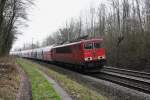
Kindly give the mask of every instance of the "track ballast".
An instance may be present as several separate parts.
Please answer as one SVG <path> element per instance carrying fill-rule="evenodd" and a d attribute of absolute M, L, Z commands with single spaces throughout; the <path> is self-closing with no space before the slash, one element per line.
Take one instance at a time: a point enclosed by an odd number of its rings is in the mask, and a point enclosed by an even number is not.
<path fill-rule="evenodd" d="M 122 69 L 111 67 L 106 67 L 106 66 L 99 72 L 101 73 L 96 73 L 91 75 L 97 78 L 105 80 L 121 85 L 135 90 L 148 94 L 150 94 L 150 75 L 149 73 L 134 71 L 130 70 Z"/>

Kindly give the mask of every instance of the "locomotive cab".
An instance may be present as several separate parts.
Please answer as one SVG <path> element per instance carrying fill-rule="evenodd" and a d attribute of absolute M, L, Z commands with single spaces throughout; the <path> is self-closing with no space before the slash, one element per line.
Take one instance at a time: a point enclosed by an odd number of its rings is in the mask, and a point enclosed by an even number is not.
<path fill-rule="evenodd" d="M 102 39 L 98 39 L 91 41 L 87 41 L 83 43 L 83 55 L 84 63 L 85 61 L 86 65 L 94 67 L 92 66 L 99 66 L 97 67 L 102 66 L 104 65 L 106 61 L 105 50 L 102 46 Z"/>

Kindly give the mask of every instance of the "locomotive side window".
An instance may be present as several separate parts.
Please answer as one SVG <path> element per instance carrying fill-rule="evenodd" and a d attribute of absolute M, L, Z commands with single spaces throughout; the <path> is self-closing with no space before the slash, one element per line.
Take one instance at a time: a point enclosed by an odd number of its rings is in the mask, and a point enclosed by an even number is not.
<path fill-rule="evenodd" d="M 94 48 L 101 48 L 101 43 L 97 42 L 95 43 L 94 44 Z"/>
<path fill-rule="evenodd" d="M 56 48 L 56 53 L 71 53 L 71 48 L 68 46 L 69 47 L 65 46 L 67 47 L 62 47 Z"/>
<path fill-rule="evenodd" d="M 87 43 L 85 44 L 84 45 L 84 49 L 93 49 L 93 43 Z"/>

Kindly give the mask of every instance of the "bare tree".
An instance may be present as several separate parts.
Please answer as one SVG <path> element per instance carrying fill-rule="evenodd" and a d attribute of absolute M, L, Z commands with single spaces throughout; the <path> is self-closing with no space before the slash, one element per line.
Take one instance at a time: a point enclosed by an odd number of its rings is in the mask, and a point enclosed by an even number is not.
<path fill-rule="evenodd" d="M 105 32 L 105 28 L 106 16 L 106 9 L 104 4 L 100 4 L 99 8 L 98 9 L 98 20 L 99 32 L 100 36 L 103 36 Z"/>
<path fill-rule="evenodd" d="M 91 24 L 90 22 L 91 26 L 91 36 L 89 37 L 95 37 L 94 26 L 95 20 L 94 16 L 95 18 L 95 9 L 96 8 L 92 7 L 90 9 L 90 16 Z"/>
<path fill-rule="evenodd" d="M 149 0 L 145 0 L 145 6 L 146 18 L 146 29 L 149 33 L 150 31 L 150 1 Z"/>
<path fill-rule="evenodd" d="M 25 10 L 27 6 L 25 6 L 31 3 L 31 1 L 25 0 L 0 0 L 0 56 L 4 55 L 9 53 L 9 49 L 10 50 L 12 45 L 15 38 L 15 35 L 18 34 L 17 27 L 17 23 L 24 19 L 26 19 L 26 12 Z"/>

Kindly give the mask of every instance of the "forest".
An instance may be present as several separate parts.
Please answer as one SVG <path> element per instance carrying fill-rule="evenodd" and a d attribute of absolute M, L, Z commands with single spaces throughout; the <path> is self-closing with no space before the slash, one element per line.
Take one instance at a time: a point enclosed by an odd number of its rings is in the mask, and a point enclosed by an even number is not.
<path fill-rule="evenodd" d="M 72 18 L 66 22 L 63 26 L 47 37 L 40 45 L 39 42 L 25 46 L 21 49 L 27 49 L 41 47 L 51 45 L 53 44 L 58 45 L 72 42 L 81 40 L 81 38 L 89 39 L 92 38 L 103 38 L 104 40 L 103 46 L 105 47 L 107 55 L 107 64 L 111 66 L 140 70 L 150 71 L 150 52 L 149 54 L 150 48 L 150 0 L 107 0 L 107 3 L 101 3 L 98 7 L 90 6 L 87 11 L 86 11 L 77 18 Z M 26 15 L 25 8 L 27 2 L 30 3 L 28 0 L 22 1 L 24 0 L 0 0 L 0 55 L 7 54 L 9 51 L 16 37 L 14 36 L 19 33 L 16 28 L 19 23 L 20 25 L 20 19 L 26 19 Z"/>
<path fill-rule="evenodd" d="M 83 37 L 86 38 L 103 38 L 104 40 L 103 46 L 105 47 L 107 55 L 107 64 L 113 66 L 131 69 L 137 70 L 141 70 L 150 71 L 150 52 L 149 54 L 150 48 L 150 0 L 108 0 L 108 4 L 101 4 L 100 3 L 98 7 L 91 6 L 86 14 L 79 16 L 79 18 L 73 18 L 65 24 L 63 28 L 59 29 L 45 40 L 42 45 L 43 46 L 54 44 L 59 44 L 76 41 L 81 40 L 79 39 Z M 35 45 L 35 47 L 37 46 L 38 47 L 40 45 Z"/>

